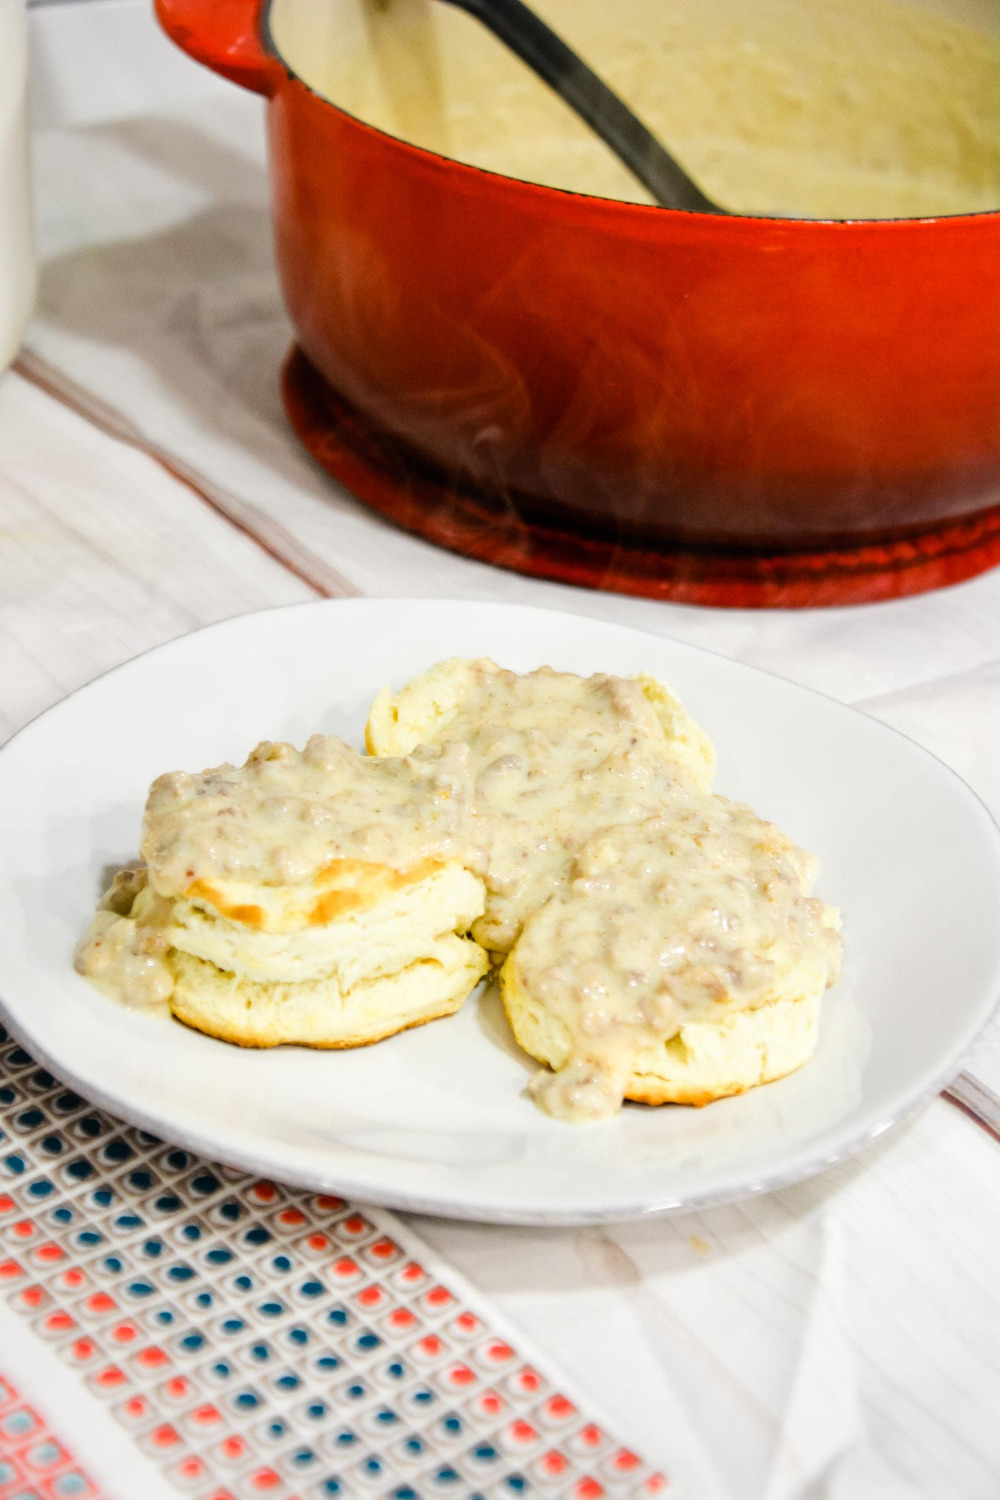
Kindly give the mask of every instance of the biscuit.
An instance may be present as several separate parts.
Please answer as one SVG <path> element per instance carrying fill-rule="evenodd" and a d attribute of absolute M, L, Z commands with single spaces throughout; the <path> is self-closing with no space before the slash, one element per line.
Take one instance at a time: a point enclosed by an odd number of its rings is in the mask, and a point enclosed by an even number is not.
<path fill-rule="evenodd" d="M 453 658 L 437 664 L 415 677 L 397 695 L 385 686 L 373 702 L 366 726 L 365 741 L 370 755 L 407 755 L 419 744 L 446 742 L 449 728 L 471 697 L 491 677 L 501 678 L 510 676 L 489 659 Z M 710 790 L 714 776 L 716 756 L 712 742 L 668 686 L 645 674 L 624 681 L 637 683 L 653 712 L 650 718 L 659 730 L 654 744 L 673 765 L 680 779 L 699 790 Z M 572 674 L 556 673 L 555 677 L 588 683 Z M 519 679 L 523 683 L 539 675 L 530 672 Z"/>
<path fill-rule="evenodd" d="M 678 790 L 673 805 L 645 823 L 603 830 L 579 850 L 567 882 L 530 916 L 500 975 L 504 1009 L 519 1045 L 553 1072 L 538 1075 L 529 1088 L 543 1108 L 563 1119 L 597 1119 L 612 1113 L 623 1097 L 641 1102 L 702 1104 L 779 1077 L 806 1062 L 815 1047 L 821 997 L 840 970 L 839 913 L 808 894 L 813 862 L 777 829 L 745 807 L 722 798 Z"/>
<path fill-rule="evenodd" d="M 366 758 L 334 738 L 314 736 L 302 750 L 265 741 L 240 768 L 226 764 L 197 774 L 173 773 L 156 780 L 147 799 L 142 847 L 147 863 L 118 876 L 76 952 L 77 969 L 131 1005 L 169 1004 L 176 1017 L 220 1037 L 260 1046 L 296 1041 L 319 1046 L 358 1045 L 454 1011 L 487 969 L 485 954 L 465 936 L 484 909 L 485 885 L 457 856 L 461 819 L 472 788 L 459 756 L 435 746 L 401 760 Z"/>
<path fill-rule="evenodd" d="M 175 978 L 169 1002 L 172 1014 L 187 1025 L 212 1036 L 247 1047 L 266 1048 L 290 1042 L 328 1050 L 366 1045 L 457 1011 L 489 966 L 483 950 L 473 940 L 448 934 L 428 943 L 422 958 L 394 972 L 360 980 L 345 990 L 331 978 L 293 983 L 259 983 L 227 973 L 201 959 L 174 950 L 169 961 Z"/>

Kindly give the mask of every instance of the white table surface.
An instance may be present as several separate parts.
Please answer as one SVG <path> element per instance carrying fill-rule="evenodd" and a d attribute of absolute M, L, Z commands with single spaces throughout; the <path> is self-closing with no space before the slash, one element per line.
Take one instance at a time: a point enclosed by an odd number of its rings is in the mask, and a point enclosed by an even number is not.
<path fill-rule="evenodd" d="M 299 448 L 283 419 L 275 377 L 291 335 L 271 266 L 260 102 L 178 58 L 135 0 L 97 0 L 33 12 L 36 201 L 42 274 L 39 311 L 18 367 L 0 378 L 0 737 L 111 665 L 212 619 L 322 595 L 441 596 L 518 600 L 618 620 L 719 651 L 814 686 L 899 727 L 951 764 L 1000 816 L 1000 571 L 923 598 L 861 608 L 791 613 L 704 610 L 539 584 L 438 551 L 386 525 L 325 478 Z M 792 1190 L 708 1213 L 611 1229 L 539 1232 L 419 1219 L 418 1230 L 566 1367 L 624 1437 L 672 1475 L 678 1493 L 699 1500 L 996 1500 L 1000 1486 L 1000 1146 L 947 1101 L 936 1101 L 856 1160 Z M 993 1026 L 968 1068 L 1000 1092 L 1000 1026 Z"/>

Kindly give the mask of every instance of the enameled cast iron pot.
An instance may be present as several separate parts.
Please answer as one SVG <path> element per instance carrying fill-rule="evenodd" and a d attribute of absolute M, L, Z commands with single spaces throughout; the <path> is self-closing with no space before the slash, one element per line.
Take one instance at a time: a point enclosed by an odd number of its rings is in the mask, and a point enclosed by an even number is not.
<path fill-rule="evenodd" d="M 182 48 L 227 77 L 267 96 L 277 259 L 298 342 L 283 376 L 288 414 L 312 453 L 358 495 L 411 530 L 488 561 L 581 584 L 704 603 L 802 605 L 883 599 L 957 581 L 1000 560 L 1000 212 L 919 220 L 833 222 L 709 216 L 581 196 L 488 173 L 409 145 L 361 122 L 311 91 L 279 56 L 270 39 L 266 0 L 156 0 L 161 24 Z"/>

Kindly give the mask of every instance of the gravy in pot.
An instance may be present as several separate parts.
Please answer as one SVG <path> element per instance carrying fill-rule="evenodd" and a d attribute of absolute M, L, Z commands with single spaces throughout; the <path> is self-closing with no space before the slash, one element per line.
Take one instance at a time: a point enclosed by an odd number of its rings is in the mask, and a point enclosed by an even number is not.
<path fill-rule="evenodd" d="M 612 7 L 595 0 L 536 0 L 536 8 L 624 98 L 712 197 L 734 212 L 797 217 L 918 217 L 1000 209 L 1000 41 L 990 0 L 724 0 L 621 0 Z M 640 185 L 560 100 L 470 16 L 432 0 L 274 0 L 270 25 L 279 52 L 310 87 L 353 115 L 401 139 L 488 170 L 572 191 L 638 202 L 649 201 Z"/>

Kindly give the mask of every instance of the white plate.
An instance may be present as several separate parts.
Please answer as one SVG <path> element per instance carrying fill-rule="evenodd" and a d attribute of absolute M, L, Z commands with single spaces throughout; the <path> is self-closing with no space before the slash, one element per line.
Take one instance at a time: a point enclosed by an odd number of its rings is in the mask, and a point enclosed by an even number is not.
<path fill-rule="evenodd" d="M 854 711 L 792 684 L 689 647 L 591 619 L 502 605 L 351 600 L 269 611 L 226 622 L 151 652 L 86 687 L 32 723 L 0 752 L 0 1008 L 17 1038 L 58 1077 L 120 1116 L 218 1160 L 283 1180 L 382 1204 L 483 1220 L 555 1224 L 611 1220 L 694 1207 L 787 1184 L 855 1151 L 948 1081 L 989 1017 L 1000 989 L 1000 835 L 982 804 L 954 774 L 903 736 Z M 629 1107 L 612 1123 L 573 1128 L 544 1117 L 522 1094 L 531 1065 L 509 1039 L 495 993 L 476 994 L 459 1014 L 366 1049 L 335 1053 L 293 1048 L 249 1052 L 212 1040 L 167 1019 L 130 1012 L 103 998 L 72 971 L 72 949 L 113 866 L 133 857 L 148 782 L 161 771 L 241 760 L 257 740 L 334 732 L 359 745 L 366 711 L 375 691 L 452 654 L 488 655 L 519 671 L 545 663 L 579 672 L 653 673 L 671 683 L 719 746 L 718 788 L 772 819 L 822 859 L 818 891 L 845 913 L 845 979 L 826 996 L 820 1043 L 812 1062 L 787 1079 L 702 1109 Z"/>

